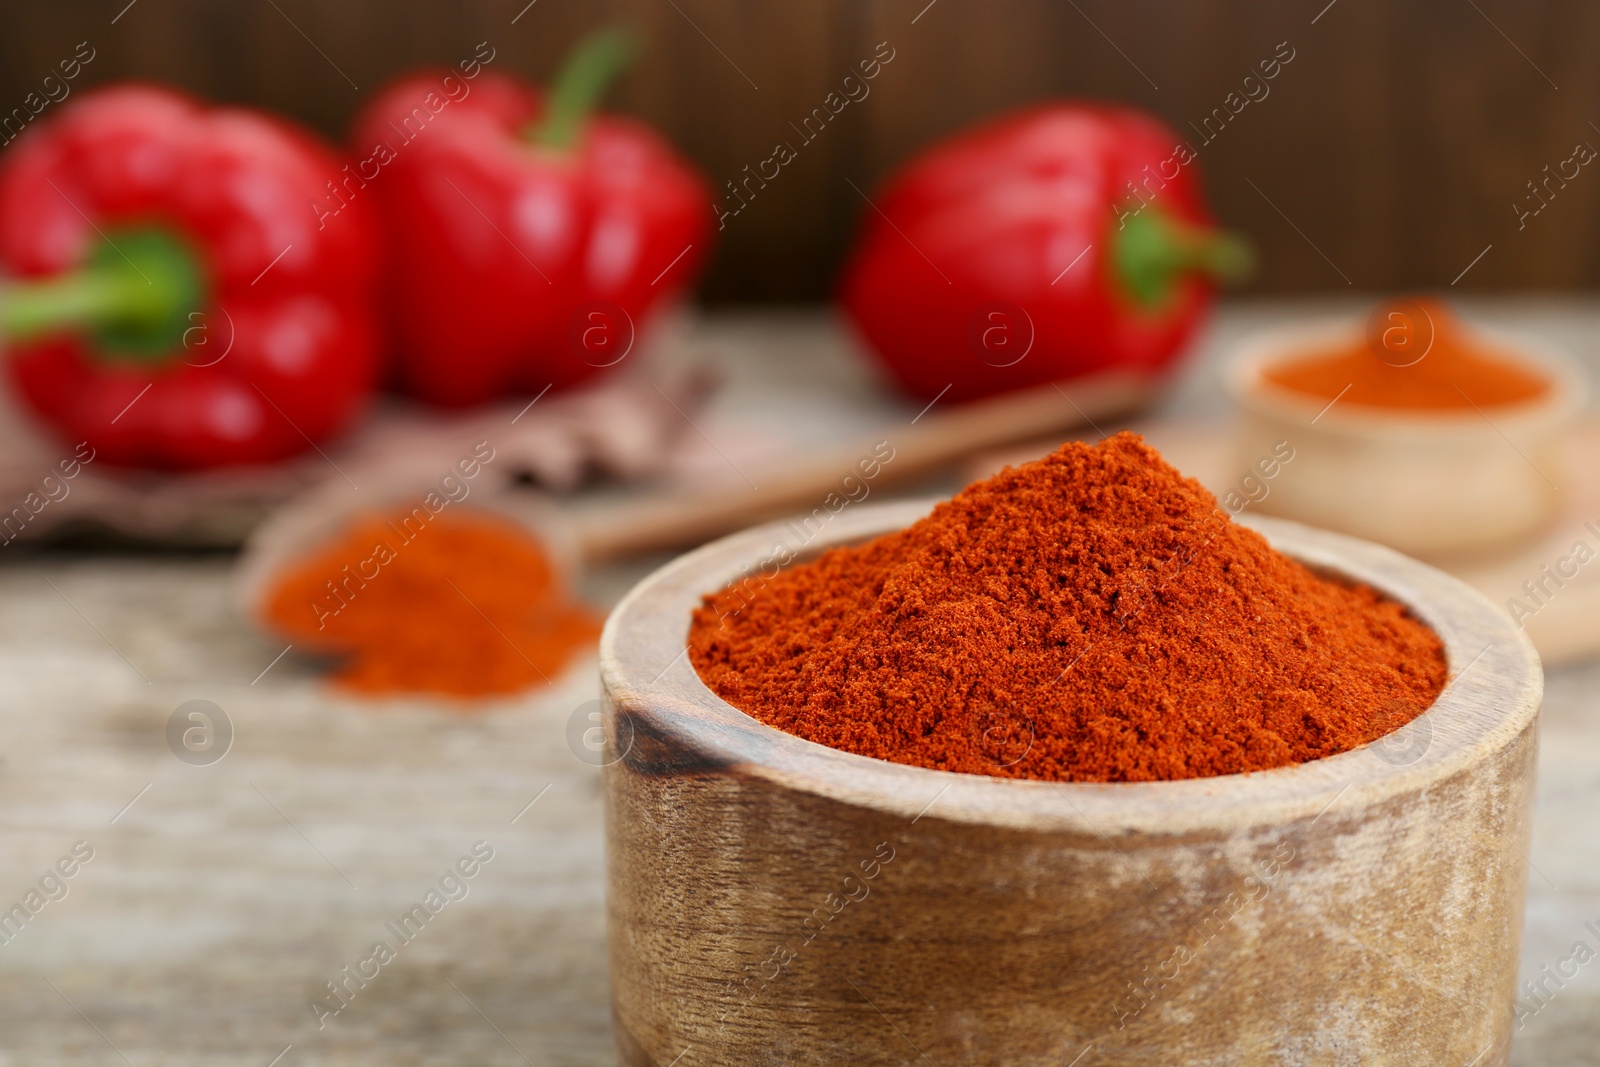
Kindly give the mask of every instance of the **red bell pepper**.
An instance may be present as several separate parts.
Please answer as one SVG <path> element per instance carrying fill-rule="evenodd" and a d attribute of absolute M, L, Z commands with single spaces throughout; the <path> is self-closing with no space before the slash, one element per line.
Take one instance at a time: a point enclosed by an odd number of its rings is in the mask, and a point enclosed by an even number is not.
<path fill-rule="evenodd" d="M 361 211 L 322 231 L 310 206 L 339 168 L 335 155 L 311 136 L 267 116 L 236 109 L 209 109 L 176 93 L 152 87 L 122 86 L 87 96 L 18 140 L 0 167 L 0 261 L 14 282 L 0 292 L 0 328 L 10 343 L 9 372 L 21 396 L 68 442 L 88 441 L 104 461 L 174 470 L 266 461 L 294 454 L 348 425 L 375 387 L 376 349 L 372 296 L 375 250 L 370 221 Z"/>
<path fill-rule="evenodd" d="M 381 206 L 387 246 L 388 304 L 402 388 L 420 398 L 450 407 L 478 403 L 509 393 L 572 386 L 619 362 L 655 313 L 697 276 L 710 242 L 711 198 L 707 185 L 663 139 L 636 121 L 591 112 L 603 88 L 627 60 L 626 38 L 605 32 L 579 45 L 548 96 L 512 78 L 484 70 L 469 79 L 441 71 L 410 75 L 383 92 L 355 123 L 356 183 L 346 183 L 354 197 L 372 195 Z"/>
<path fill-rule="evenodd" d="M 1039 106 L 959 134 L 918 156 L 890 178 L 864 211 L 861 232 L 843 275 L 840 297 L 849 314 L 890 373 L 907 391 L 920 398 L 972 399 L 1112 368 L 1155 375 L 1175 359 L 1210 304 L 1216 279 L 1240 273 L 1249 258 L 1242 244 L 1217 231 L 1201 197 L 1193 151 L 1158 121 L 1130 108 L 1067 103 Z"/>

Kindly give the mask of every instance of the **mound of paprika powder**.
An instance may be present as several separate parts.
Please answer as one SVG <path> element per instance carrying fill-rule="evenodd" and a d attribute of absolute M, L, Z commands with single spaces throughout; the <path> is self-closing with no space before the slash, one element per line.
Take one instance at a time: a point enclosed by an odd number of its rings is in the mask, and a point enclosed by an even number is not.
<path fill-rule="evenodd" d="M 470 698 L 506 695 L 552 681 L 574 657 L 592 648 L 601 628 L 597 617 L 568 593 L 554 562 L 530 532 L 491 511 L 432 513 L 420 506 L 412 510 L 358 516 L 331 541 L 315 546 L 276 577 L 262 605 L 263 622 L 302 650 L 339 659 L 332 681 L 346 691 L 376 696 L 428 693 Z"/>
<path fill-rule="evenodd" d="M 1321 400 L 1338 400 L 1349 406 L 1473 414 L 1479 409 L 1528 403 L 1550 392 L 1549 377 L 1519 357 L 1477 337 L 1440 301 L 1411 299 L 1380 305 L 1365 336 L 1355 344 L 1310 351 L 1265 369 L 1264 377 L 1276 385 Z"/>
<path fill-rule="evenodd" d="M 1260 535 L 1231 521 L 1210 492 L 1173 469 L 1136 435 L 1121 433 L 1094 446 L 1071 442 L 1049 456 L 976 483 L 914 525 L 858 546 L 836 548 L 758 583 L 751 579 L 705 598 L 693 617 L 688 652 L 709 688 L 761 721 L 814 742 L 876 758 L 948 771 L 1062 781 L 1169 780 L 1263 770 L 1321 758 L 1368 743 L 1408 722 L 1431 705 L 1447 679 L 1442 643 L 1429 628 L 1373 589 L 1324 578 L 1270 547 Z"/>

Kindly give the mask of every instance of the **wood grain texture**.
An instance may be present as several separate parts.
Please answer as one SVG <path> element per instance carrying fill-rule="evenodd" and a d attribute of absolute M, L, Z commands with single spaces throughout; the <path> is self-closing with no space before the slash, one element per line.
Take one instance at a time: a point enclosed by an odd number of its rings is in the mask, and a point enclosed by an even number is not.
<path fill-rule="evenodd" d="M 541 1067 L 605 1067 L 612 1062 L 604 964 L 599 773 L 568 750 L 568 717 L 595 697 L 594 661 L 579 662 L 551 688 L 464 714 L 428 700 L 365 702 L 330 693 L 316 664 L 255 634 L 236 611 L 227 558 L 34 558 L 1 565 L 0 686 L 0 908 L 9 909 L 76 840 L 95 849 L 62 900 L 51 902 L 0 950 L 0 1063 L 15 1067 L 264 1067 L 292 1044 L 276 1067 L 524 1065 L 508 1041 Z M 387 930 L 478 839 L 496 849 L 469 887 L 322 1027 L 308 1007 L 345 968 L 364 958 Z M 236 730 L 232 749 L 212 766 L 185 765 L 170 753 L 163 732 L 174 707 L 197 697 L 220 705 Z"/>
<path fill-rule="evenodd" d="M 599 694 L 592 663 L 576 665 L 558 689 L 469 718 L 424 700 L 378 710 L 328 694 L 295 649 L 261 676 L 283 647 L 255 634 L 236 610 L 231 561 L 212 557 L 35 554 L 19 543 L 0 553 L 0 733 L 0 899 L 13 903 L 74 839 L 91 840 L 98 854 L 70 891 L 0 953 L 0 1065 L 20 1067 L 263 1067 L 292 1041 L 279 1065 L 526 1067 L 519 1050 L 540 1067 L 613 1067 L 618 1062 L 609 1019 L 600 774 L 568 752 L 569 714 Z M 1600 802 L 1600 663 L 1553 670 L 1543 710 L 1522 978 L 1559 965 L 1600 914 L 1594 811 Z M 710 351 L 730 380 L 725 407 L 699 424 L 728 449 L 729 413 L 746 412 L 811 442 L 868 430 L 888 413 L 830 325 L 813 316 L 744 314 L 716 319 Z M 463 901 L 324 1031 L 317 1030 L 305 1001 L 477 837 L 502 850 Z M 1584 970 L 1516 1033 L 1513 1067 L 1570 1067 L 1591 1062 L 1600 1039 L 1600 989 Z M 1222 411 L 1227 400 L 1213 381 L 1215 359 L 1245 336 L 1306 314 L 1363 313 L 1322 303 L 1225 308 L 1171 410 L 1186 417 Z M 175 705 L 198 696 L 218 701 L 239 729 L 233 752 L 212 769 L 179 765 L 160 737 Z M 1600 359 L 1594 310 L 1569 301 L 1475 307 L 1504 328 L 1534 329 L 1594 360 Z M 636 564 L 591 573 L 596 605 L 609 606 L 650 569 Z M 363 890 L 355 893 L 250 785 L 253 781 Z M 1201 475 L 1202 465 L 1167 436 L 1151 438 L 1184 469 Z M 1226 437 L 1208 455 L 1222 480 L 1233 479 Z M 844 405 L 866 406 L 855 423 L 826 425 L 822 417 Z M 1420 1000 L 1430 995 L 1408 978 L 1399 956 L 1393 981 Z M 105 1042 L 45 980 L 54 982 L 127 1059 Z M 109 821 L 154 777 L 154 786 L 114 824 Z M 1570 588 L 1536 623 L 1586 591 Z M 507 1040 L 443 981 L 453 980 Z M 890 1062 L 924 1063 L 907 1045 Z M 526 803 L 553 781 L 553 788 L 513 825 Z M 1589 494 L 1583 516 L 1600 515 L 1600 496 Z M 903 1007 L 874 998 L 901 1025 Z M 830 938 L 860 913 L 851 903 Z"/>
<path fill-rule="evenodd" d="M 759 528 L 712 545 L 655 574 L 617 607 L 601 644 L 614 759 L 606 773 L 613 1004 L 624 1063 L 660 1067 L 691 1051 L 700 1064 L 983 1063 L 1062 1065 L 1092 1048 L 1101 1064 L 1508 1063 L 1542 672 L 1530 645 L 1494 607 L 1452 579 L 1378 547 L 1268 519 L 1259 527 L 1281 548 L 1311 564 L 1377 586 L 1409 605 L 1444 638 L 1454 678 L 1432 710 L 1389 743 L 1262 775 L 1116 785 L 1040 783 L 950 774 L 867 759 L 802 741 L 744 717 L 703 687 L 682 652 L 691 605 L 771 551 L 782 527 Z M 810 549 L 902 527 L 929 507 L 915 502 L 845 512 Z"/>
<path fill-rule="evenodd" d="M 99 50 L 73 90 L 124 76 L 164 80 L 224 100 L 274 107 L 338 136 L 366 94 L 400 71 L 424 63 L 453 63 L 486 39 L 497 49 L 495 68 L 543 78 L 578 34 L 608 18 L 625 17 L 644 33 L 649 49 L 615 94 L 616 105 L 656 123 L 700 165 L 718 191 L 789 139 L 800 154 L 724 231 L 706 294 L 716 301 L 815 299 L 825 295 L 864 203 L 850 182 L 868 191 L 889 169 L 934 138 L 1006 108 L 1062 94 L 1114 98 L 1153 110 L 1186 136 L 1285 40 L 1295 51 L 1294 61 L 1200 153 L 1218 214 L 1262 249 L 1262 292 L 1447 286 L 1489 244 L 1494 247 L 1462 280 L 1461 287 L 1592 287 L 1600 282 L 1600 178 L 1587 172 L 1556 187 L 1550 206 L 1519 229 L 1513 208 L 1581 140 L 1600 147 L 1600 69 L 1590 60 L 1600 42 L 1600 8 L 1575 0 L 1382 3 L 1378 0 L 1217 0 L 1157 7 L 1089 0 L 1067 5 L 1045 0 L 834 0 L 771 4 L 745 0 L 537 0 L 277 1 L 259 4 L 183 0 L 104 0 L 84 5 L 12 4 L 0 13 L 0 112 L 19 106 L 80 40 Z M 896 50 L 864 99 L 847 107 L 819 138 L 801 145 L 792 128 L 885 40 Z"/>

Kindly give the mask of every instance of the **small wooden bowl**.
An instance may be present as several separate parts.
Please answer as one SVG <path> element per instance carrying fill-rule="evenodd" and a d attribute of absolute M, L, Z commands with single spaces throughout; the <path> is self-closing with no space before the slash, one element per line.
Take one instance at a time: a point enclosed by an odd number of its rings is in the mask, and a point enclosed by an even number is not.
<path fill-rule="evenodd" d="M 1567 454 L 1587 390 L 1582 372 L 1572 357 L 1536 338 L 1479 331 L 1485 342 L 1532 365 L 1551 380 L 1549 392 L 1528 402 L 1479 410 L 1421 411 L 1376 408 L 1309 396 L 1271 383 L 1262 376 L 1269 366 L 1303 357 L 1309 352 L 1358 342 L 1360 327 L 1341 321 L 1266 333 L 1242 346 L 1226 370 L 1226 384 L 1243 413 L 1236 450 L 1241 499 L 1249 499 L 1248 488 L 1267 493 L 1250 508 L 1361 537 L 1416 555 L 1435 558 L 1497 550 L 1524 540 L 1554 519 L 1560 507 Z M 1271 479 L 1262 479 L 1255 468 L 1281 441 L 1294 450 L 1294 459 Z"/>
<path fill-rule="evenodd" d="M 690 664 L 685 645 L 691 608 L 795 536 L 781 524 L 745 531 L 685 556 L 642 582 L 611 614 L 601 644 L 610 762 L 606 770 L 611 982 L 621 1060 L 628 1065 L 1050 1064 L 1237 1065 L 1280 1063 L 1505 1065 L 1509 1055 L 1542 675 L 1533 647 L 1496 607 L 1451 577 L 1377 546 L 1269 519 L 1258 526 L 1277 547 L 1315 567 L 1375 586 L 1409 606 L 1445 640 L 1453 681 L 1428 713 L 1381 743 L 1307 764 L 1255 774 L 1158 783 L 1064 784 L 953 774 L 866 758 L 814 744 L 756 722 L 710 692 Z M 910 524 L 930 507 L 915 501 L 847 510 L 810 547 L 856 542 Z"/>

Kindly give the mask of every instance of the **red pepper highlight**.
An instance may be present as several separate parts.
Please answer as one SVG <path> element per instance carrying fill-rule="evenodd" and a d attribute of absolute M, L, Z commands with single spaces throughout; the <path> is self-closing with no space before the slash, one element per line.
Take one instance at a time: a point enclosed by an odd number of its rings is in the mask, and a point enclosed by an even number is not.
<path fill-rule="evenodd" d="M 841 298 L 848 313 L 886 369 L 907 392 L 924 399 L 968 400 L 1115 368 L 1156 375 L 1175 360 L 1209 308 L 1217 280 L 1235 278 L 1248 268 L 1248 250 L 1218 230 L 1204 204 L 1193 159 L 1175 160 L 1178 137 L 1154 118 L 1131 108 L 1064 102 L 1037 107 L 965 131 L 930 148 L 892 175 L 862 214 L 861 232 L 842 277 Z"/>
<path fill-rule="evenodd" d="M 432 107 L 446 71 L 423 72 L 404 78 L 381 93 L 356 121 L 351 149 L 360 158 L 385 160 L 371 187 L 385 220 L 387 297 L 401 388 L 420 399 L 447 406 L 475 405 L 506 394 L 568 388 L 619 364 L 656 314 L 695 279 L 710 247 L 711 197 L 707 184 L 660 136 L 638 122 L 592 110 L 630 54 L 626 37 L 609 30 L 582 42 L 548 94 L 501 74 L 484 70 L 446 106 Z"/>
<path fill-rule="evenodd" d="M 310 206 L 339 168 L 335 154 L 309 134 L 264 114 L 230 108 L 211 109 L 169 90 L 128 84 L 83 97 L 18 140 L 0 167 L 0 264 L 11 279 L 0 295 L 0 329 L 9 343 L 8 371 L 20 396 L 67 442 L 87 441 L 106 462 L 170 470 L 265 462 L 295 454 L 347 427 L 365 406 L 376 379 L 375 236 L 364 210 L 321 230 Z"/>

